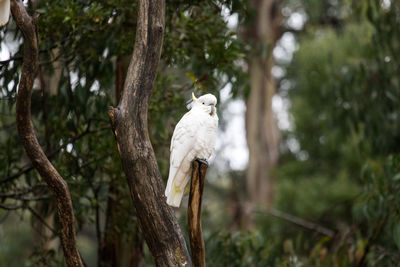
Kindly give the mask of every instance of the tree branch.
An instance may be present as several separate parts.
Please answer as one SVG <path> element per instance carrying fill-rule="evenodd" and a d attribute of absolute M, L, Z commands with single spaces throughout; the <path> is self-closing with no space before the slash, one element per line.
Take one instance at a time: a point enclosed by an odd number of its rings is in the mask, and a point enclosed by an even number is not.
<path fill-rule="evenodd" d="M 46 155 L 49 159 L 53 158 L 59 151 L 66 148 L 68 144 L 71 144 L 77 141 L 88 134 L 95 133 L 108 129 L 110 129 L 110 126 L 103 126 L 101 127 L 93 130 L 89 130 L 89 127 L 83 132 L 67 140 L 65 143 Z M 27 166 L 23 167 L 20 171 L 12 175 L 11 175 L 4 179 L 0 181 L 0 185 L 4 183 L 6 183 L 18 178 L 20 176 L 29 172 L 35 168 L 31 165 L 27 164 Z"/>
<path fill-rule="evenodd" d="M 32 19 L 27 13 L 23 4 L 20 0 L 11 0 L 11 11 L 18 27 L 21 31 L 24 37 L 24 50 L 22 70 L 18 88 L 16 107 L 16 118 L 18 133 L 28 156 L 37 170 L 49 187 L 52 192 L 56 197 L 59 221 L 61 225 L 61 241 L 63 248 L 66 261 L 68 266 L 83 266 L 76 244 L 75 229 L 75 222 L 72 205 L 72 202 L 67 184 L 47 158 L 40 145 L 35 134 L 31 118 L 31 97 L 33 84 L 38 67 L 38 52 L 36 18 Z"/>
<path fill-rule="evenodd" d="M 17 188 L 17 190 L 11 193 L 8 193 L 0 192 L 0 197 L 5 198 L 9 198 L 7 197 L 13 198 L 18 197 L 34 192 L 36 189 L 46 187 L 47 189 L 47 185 L 45 184 L 40 184 L 40 183 L 31 187 L 23 188 Z"/>
<path fill-rule="evenodd" d="M 205 246 L 203 237 L 202 233 L 201 214 L 201 210 L 202 198 L 206 175 L 208 165 L 198 160 L 194 160 L 192 164 L 192 173 L 190 191 L 189 197 L 188 214 L 189 235 L 191 251 L 193 266 L 198 267 L 205 267 Z"/>
<path fill-rule="evenodd" d="M 40 222 L 47 228 L 56 236 L 60 234 L 58 233 L 57 232 L 57 231 L 52 228 L 36 211 L 28 205 L 27 204 L 27 208 L 39 221 Z"/>
<path fill-rule="evenodd" d="M 0 204 L 0 209 L 11 210 L 16 210 L 24 207 L 24 205 L 9 206 L 7 205 Z"/>
<path fill-rule="evenodd" d="M 291 223 L 295 224 L 304 228 L 332 238 L 335 234 L 335 231 L 327 228 L 316 223 L 308 221 L 298 217 L 283 212 L 278 210 L 272 209 L 268 210 L 270 211 L 264 212 L 260 211 L 256 211 L 256 213 L 267 214 L 277 218 L 282 219 Z"/>
<path fill-rule="evenodd" d="M 140 0 L 135 42 L 133 54 L 127 74 L 120 102 L 117 108 L 111 109 L 109 113 L 124 171 L 126 175 L 137 217 L 145 239 L 157 266 L 190 266 L 191 262 L 184 239 L 172 209 L 166 203 L 164 192 L 164 185 L 159 170 L 148 132 L 147 111 L 160 57 L 163 40 L 165 13 L 165 0 Z"/>

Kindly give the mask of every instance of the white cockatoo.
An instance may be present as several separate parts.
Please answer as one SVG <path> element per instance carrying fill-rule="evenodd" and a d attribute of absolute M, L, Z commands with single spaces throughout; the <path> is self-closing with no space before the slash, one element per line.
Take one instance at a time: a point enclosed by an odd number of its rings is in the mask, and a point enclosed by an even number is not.
<path fill-rule="evenodd" d="M 211 94 L 207 94 L 202 96 L 197 99 L 192 92 L 192 101 L 188 106 L 189 110 L 181 119 L 176 126 L 172 137 L 170 149 L 170 165 L 169 176 L 165 193 L 167 200 L 167 204 L 174 207 L 179 207 L 187 184 L 190 178 L 192 161 L 196 159 L 207 160 L 211 157 L 215 149 L 218 125 L 218 117 L 216 111 L 217 98 Z"/>
<path fill-rule="evenodd" d="M 0 26 L 6 25 L 9 19 L 10 13 L 10 0 L 0 0 Z"/>

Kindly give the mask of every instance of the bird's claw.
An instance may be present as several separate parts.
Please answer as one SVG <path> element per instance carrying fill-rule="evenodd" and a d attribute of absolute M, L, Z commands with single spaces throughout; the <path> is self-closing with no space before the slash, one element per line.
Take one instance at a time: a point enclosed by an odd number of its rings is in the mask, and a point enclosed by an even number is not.
<path fill-rule="evenodd" d="M 207 165 L 205 166 L 209 166 L 208 161 L 205 159 L 196 159 L 197 161 L 201 163 Z"/>

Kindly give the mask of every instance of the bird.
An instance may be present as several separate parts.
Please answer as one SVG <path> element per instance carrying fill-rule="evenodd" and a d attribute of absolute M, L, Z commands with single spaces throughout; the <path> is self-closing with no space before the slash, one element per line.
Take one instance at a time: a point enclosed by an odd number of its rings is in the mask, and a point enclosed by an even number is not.
<path fill-rule="evenodd" d="M 187 184 L 190 178 L 192 161 L 198 159 L 208 161 L 215 150 L 215 146 L 217 137 L 218 123 L 218 118 L 216 106 L 217 102 L 217 98 L 211 94 L 205 94 L 198 98 L 192 92 L 192 98 L 187 106 L 189 110 L 180 120 L 175 127 L 171 140 L 170 151 L 170 164 L 169 175 L 165 192 L 166 199 L 167 204 L 173 207 L 179 207 Z"/>
<path fill-rule="evenodd" d="M 6 25 L 9 19 L 10 13 L 10 0 L 0 0 L 0 26 Z"/>

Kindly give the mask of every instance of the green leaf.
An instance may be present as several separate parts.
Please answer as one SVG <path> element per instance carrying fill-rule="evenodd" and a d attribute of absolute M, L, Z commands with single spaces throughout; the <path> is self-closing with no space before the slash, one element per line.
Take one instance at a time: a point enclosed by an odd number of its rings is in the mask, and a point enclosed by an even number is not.
<path fill-rule="evenodd" d="M 45 8 L 39 8 L 35 10 L 35 12 L 41 14 L 45 14 L 47 11 L 47 9 Z"/>

